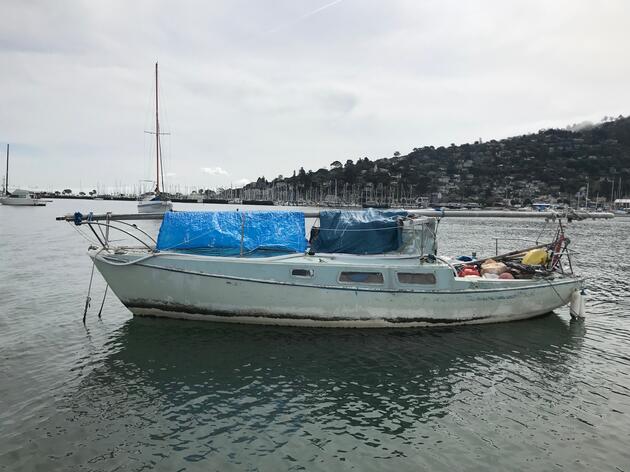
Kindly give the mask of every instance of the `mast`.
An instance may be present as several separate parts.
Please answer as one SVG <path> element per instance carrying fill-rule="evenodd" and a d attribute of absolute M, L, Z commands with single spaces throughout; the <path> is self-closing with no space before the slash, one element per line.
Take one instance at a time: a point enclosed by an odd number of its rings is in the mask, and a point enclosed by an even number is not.
<path fill-rule="evenodd" d="M 588 211 L 589 203 L 589 189 L 590 179 L 591 178 L 587 179 L 586 194 L 586 208 Z"/>
<path fill-rule="evenodd" d="M 7 142 L 6 151 L 6 168 L 5 181 L 4 192 L 5 196 L 8 195 L 8 185 L 9 165 L 9 145 Z"/>
<path fill-rule="evenodd" d="M 158 77 L 158 64 L 156 61 L 155 66 L 155 112 L 156 134 L 156 187 L 155 192 L 159 194 L 160 188 L 160 147 L 160 141 L 159 118 Z"/>

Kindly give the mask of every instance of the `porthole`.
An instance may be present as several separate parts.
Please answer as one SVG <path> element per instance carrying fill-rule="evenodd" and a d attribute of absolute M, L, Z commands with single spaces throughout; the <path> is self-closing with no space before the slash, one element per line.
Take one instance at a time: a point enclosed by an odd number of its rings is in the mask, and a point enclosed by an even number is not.
<path fill-rule="evenodd" d="M 344 283 L 351 283 L 374 284 L 383 284 L 384 282 L 383 274 L 379 272 L 341 272 L 339 278 L 339 282 Z"/>
<path fill-rule="evenodd" d="M 402 284 L 427 285 L 433 285 L 436 283 L 436 279 L 435 274 L 431 273 L 401 273 L 397 273 L 398 281 Z"/>

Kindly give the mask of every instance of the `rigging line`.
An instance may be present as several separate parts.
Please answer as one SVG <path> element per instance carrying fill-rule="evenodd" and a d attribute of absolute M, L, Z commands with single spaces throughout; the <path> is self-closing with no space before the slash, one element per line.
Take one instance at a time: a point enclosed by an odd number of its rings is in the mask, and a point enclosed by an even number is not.
<path fill-rule="evenodd" d="M 107 244 L 108 242 L 107 238 L 106 238 L 102 228 L 103 227 L 99 226 L 99 231 L 102 237 L 104 242 Z"/>
<path fill-rule="evenodd" d="M 563 303 L 567 303 L 566 302 L 558 292 L 552 282 L 553 281 L 551 281 L 547 279 L 542 279 L 545 280 L 547 282 L 554 291 L 559 298 Z"/>
<path fill-rule="evenodd" d="M 542 228 L 535 241 L 535 242 L 537 245 L 540 239 L 540 238 L 544 232 L 547 228 L 549 221 L 545 220 L 545 221 Z"/>
<path fill-rule="evenodd" d="M 147 132 L 145 131 L 145 136 L 143 150 L 143 175 L 151 175 L 153 160 L 153 139 L 146 137 Z M 145 101 L 145 107 L 144 128 L 145 130 L 150 129 L 153 127 L 153 114 L 154 106 L 153 108 L 154 92 L 153 87 L 149 87 L 146 91 L 147 97 Z"/>
<path fill-rule="evenodd" d="M 146 232 L 141 229 L 135 224 L 128 223 L 124 221 L 119 220 L 114 222 L 117 224 L 122 224 L 130 227 L 146 236 L 149 240 L 155 244 L 156 244 L 156 240 Z M 109 222 L 110 227 L 115 227 L 117 226 L 110 221 L 110 224 Z"/>
<path fill-rule="evenodd" d="M 81 231 L 77 228 L 75 224 L 68 220 L 68 224 L 82 237 L 92 245 L 98 246 L 101 244 L 96 241 L 92 240 L 88 237 Z"/>
<path fill-rule="evenodd" d="M 95 264 L 95 260 L 93 260 L 93 264 L 92 266 L 90 279 L 87 296 L 86 297 L 85 306 L 83 316 L 83 324 L 87 323 L 86 322 L 86 317 L 88 309 L 90 306 L 91 299 L 90 295 L 92 284 L 94 272 Z"/>
<path fill-rule="evenodd" d="M 104 305 L 108 290 L 109 286 L 107 283 L 103 298 L 98 314 L 98 318 L 101 319 L 101 316 Z"/>
<path fill-rule="evenodd" d="M 159 153 L 160 171 L 162 183 L 162 191 L 164 192 L 166 191 L 165 187 L 164 174 L 164 169 L 162 155 L 162 150 L 161 139 L 159 142 Z"/>
<path fill-rule="evenodd" d="M 128 231 L 122 229 L 114 225 L 110 225 L 101 223 L 96 221 L 86 222 L 90 227 L 90 228 L 96 236 L 96 233 L 92 227 L 93 225 L 100 226 L 107 226 L 112 229 L 114 229 L 127 235 L 131 237 L 141 243 L 146 249 L 151 250 L 155 249 L 134 234 Z M 106 249 L 105 245 L 101 243 L 102 249 Z"/>

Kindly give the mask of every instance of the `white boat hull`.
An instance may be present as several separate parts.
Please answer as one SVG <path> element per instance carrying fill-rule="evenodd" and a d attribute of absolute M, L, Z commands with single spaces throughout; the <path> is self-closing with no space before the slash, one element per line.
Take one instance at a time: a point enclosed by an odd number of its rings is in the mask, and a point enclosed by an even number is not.
<path fill-rule="evenodd" d="M 37 199 L 25 198 L 16 198 L 2 197 L 0 200 L 0 204 L 4 205 L 17 206 L 45 206 L 46 202 L 42 200 Z"/>
<path fill-rule="evenodd" d="M 138 213 L 164 213 L 172 210 L 173 206 L 171 201 L 162 201 L 160 200 L 156 201 L 140 201 L 138 204 Z"/>
<path fill-rule="evenodd" d="M 526 319 L 547 313 L 568 303 L 574 291 L 582 286 L 580 278 L 565 278 L 554 280 L 470 280 L 455 278 L 449 268 L 436 266 L 437 285 L 433 288 L 420 290 L 396 286 L 394 272 L 416 270 L 422 265 L 415 263 L 399 265 L 379 266 L 386 278 L 382 287 L 340 286 L 336 281 L 339 270 L 369 270 L 378 268 L 354 265 L 348 262 L 342 264 L 324 263 L 314 269 L 322 274 L 318 282 L 293 280 L 289 276 L 291 267 L 305 267 L 308 258 L 303 256 L 282 261 L 211 257 L 169 256 L 152 257 L 130 265 L 121 265 L 134 258 L 117 255 L 92 255 L 98 268 L 114 292 L 133 314 L 187 319 L 297 326 L 338 327 L 402 327 L 499 322 Z"/>

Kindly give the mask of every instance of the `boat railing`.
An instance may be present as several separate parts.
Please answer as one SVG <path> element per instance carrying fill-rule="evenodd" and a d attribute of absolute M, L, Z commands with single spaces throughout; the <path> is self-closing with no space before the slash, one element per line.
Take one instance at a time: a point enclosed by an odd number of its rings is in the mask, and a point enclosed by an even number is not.
<path fill-rule="evenodd" d="M 129 215 L 114 215 L 110 213 L 104 215 L 82 214 L 77 212 L 74 214 L 55 218 L 58 220 L 67 222 L 75 226 L 80 226 L 87 225 L 90 230 L 95 237 L 102 248 L 106 249 L 110 249 L 110 243 L 115 241 L 109 236 L 112 230 L 122 234 L 140 243 L 141 247 L 150 251 L 154 251 L 157 243 L 155 239 L 145 231 L 139 228 L 136 224 L 130 223 L 123 220 L 140 219 L 149 219 L 147 218 L 128 218 Z M 137 214 L 136 217 L 142 217 L 142 214 Z"/>
<path fill-rule="evenodd" d="M 103 248 L 110 249 L 110 245 L 113 241 L 110 237 L 110 230 L 116 231 L 140 243 L 144 249 L 155 252 L 157 243 L 153 237 L 135 224 L 127 221 L 146 220 L 163 220 L 164 214 L 158 213 L 113 214 L 109 213 L 96 215 L 91 213 L 86 215 L 78 213 L 56 217 L 57 220 L 72 223 L 77 226 L 87 224 L 90 230 Z M 571 261 L 571 255 L 573 251 L 568 249 L 569 239 L 564 237 L 564 230 L 561 220 L 557 219 L 558 228 L 554 239 L 549 243 L 543 244 L 539 243 L 543 230 L 536 239 L 494 237 L 495 245 L 495 256 L 504 257 L 523 253 L 529 250 L 537 248 L 548 248 L 551 254 L 549 269 L 565 272 L 560 261 L 566 256 L 571 274 L 573 271 Z M 499 255 L 499 241 L 516 241 L 534 243 L 533 247 Z M 319 212 L 305 212 L 305 218 L 319 218 Z"/>

